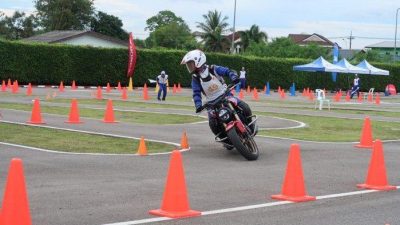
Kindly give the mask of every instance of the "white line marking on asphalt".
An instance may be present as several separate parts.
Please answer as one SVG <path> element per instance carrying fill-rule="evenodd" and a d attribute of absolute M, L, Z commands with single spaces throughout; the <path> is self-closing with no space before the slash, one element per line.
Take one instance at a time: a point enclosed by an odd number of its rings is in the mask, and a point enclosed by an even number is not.
<path fill-rule="evenodd" d="M 10 146 L 23 148 L 28 149 L 45 152 L 50 153 L 64 154 L 71 155 L 83 155 L 102 156 L 140 156 L 137 154 L 128 154 L 120 153 L 122 154 L 100 153 L 83 153 L 67 152 L 52 150 L 39 148 L 23 145 L 8 143 L 4 142 L 0 142 L 0 144 Z M 148 156 L 159 155 L 164 155 L 172 153 L 170 152 L 165 152 L 163 153 L 149 153 Z M 184 152 L 190 150 L 190 147 L 189 149 L 184 149 L 178 151 Z"/>
<path fill-rule="evenodd" d="M 225 213 L 235 212 L 239 211 L 243 211 L 252 209 L 256 209 L 276 206 L 290 204 L 294 204 L 294 202 L 286 201 L 280 201 L 276 202 L 272 202 L 261 204 L 237 207 L 222 209 L 207 211 L 202 212 L 202 215 L 211 215 Z M 378 192 L 380 191 L 372 190 L 360 190 L 362 191 L 358 191 L 343 193 L 326 195 L 322 196 L 317 196 L 316 199 L 319 200 L 327 199 L 332 198 L 346 197 L 349 196 L 365 194 Z M 103 224 L 106 225 L 131 225 L 149 223 L 169 220 L 173 220 L 171 218 L 163 217 L 158 217 L 156 218 L 152 218 L 132 221 L 122 222 L 117 223 Z M 400 189 L 400 186 L 396 186 L 397 189 Z"/>
<path fill-rule="evenodd" d="M 88 134 L 92 134 L 105 136 L 121 138 L 124 138 L 138 140 L 142 139 L 139 137 L 135 137 L 120 135 L 103 133 L 99 132 L 88 131 L 65 128 L 55 127 L 44 125 L 31 124 L 25 123 L 16 122 L 4 120 L 0 120 L 0 122 L 8 123 L 13 124 L 29 126 L 38 127 L 48 128 L 52 129 L 68 131 L 84 133 Z M 151 139 L 146 139 L 144 140 L 149 141 L 167 144 L 178 146 L 181 144 L 177 143 L 164 141 Z"/>
<path fill-rule="evenodd" d="M 300 121 L 289 119 L 278 117 L 271 116 L 271 118 L 272 118 L 278 119 L 285 120 L 297 123 L 300 125 L 290 127 L 286 127 L 272 128 L 259 128 L 259 130 L 274 130 L 291 129 L 296 129 L 306 127 L 306 124 Z M 265 115 L 264 117 L 266 117 Z"/>

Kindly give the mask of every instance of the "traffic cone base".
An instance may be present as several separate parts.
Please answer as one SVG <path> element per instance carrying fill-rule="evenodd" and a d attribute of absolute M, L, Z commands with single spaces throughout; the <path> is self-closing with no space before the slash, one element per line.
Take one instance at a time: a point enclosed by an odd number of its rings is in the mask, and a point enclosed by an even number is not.
<path fill-rule="evenodd" d="M 189 149 L 188 139 L 185 131 L 182 135 L 181 142 L 181 149 Z"/>
<path fill-rule="evenodd" d="M 148 155 L 147 153 L 147 149 L 143 135 L 140 140 L 138 149 L 137 154 L 141 156 L 145 156 Z"/>
<path fill-rule="evenodd" d="M 287 196 L 279 194 L 280 195 L 272 195 L 271 198 L 277 200 L 285 201 L 300 202 L 315 201 L 316 199 L 316 197 L 314 196 L 305 196 L 297 197 Z"/>
<path fill-rule="evenodd" d="M 183 212 L 171 212 L 165 211 L 161 209 L 156 209 L 158 210 L 150 210 L 149 213 L 153 215 L 164 217 L 175 218 L 187 218 L 192 217 L 201 216 L 201 212 L 200 211 L 190 210 Z"/>
<path fill-rule="evenodd" d="M 364 121 L 364 123 L 361 134 L 360 143 L 354 146 L 354 147 L 361 148 L 373 148 L 374 145 L 372 136 L 372 132 L 371 123 L 369 117 L 366 117 Z"/>
<path fill-rule="evenodd" d="M 149 213 L 154 215 L 173 218 L 185 218 L 189 217 L 200 216 L 201 212 L 190 209 L 190 206 L 186 188 L 182 156 L 179 150 L 174 150 L 171 154 L 170 158 L 170 162 L 165 189 L 162 202 L 160 209 L 150 210 Z"/>
<path fill-rule="evenodd" d="M 33 105 L 32 109 L 31 118 L 27 123 L 34 124 L 45 124 L 42 119 L 41 115 L 40 104 L 39 99 L 35 99 Z"/>
<path fill-rule="evenodd" d="M 379 190 L 384 191 L 397 190 L 397 187 L 395 186 L 389 185 L 383 186 L 379 186 L 364 184 L 357 184 L 357 187 L 362 189 L 366 189 Z"/>
<path fill-rule="evenodd" d="M 303 202 L 316 200 L 316 197 L 307 195 L 305 185 L 302 167 L 300 151 L 300 146 L 297 144 L 292 144 L 290 148 L 284 181 L 282 187 L 281 194 L 271 195 L 271 198 L 275 199 L 296 202 Z"/>
<path fill-rule="evenodd" d="M 370 149 L 373 148 L 373 143 L 372 145 L 368 145 L 358 144 L 353 147 L 360 148 L 366 148 Z"/>
<path fill-rule="evenodd" d="M 387 191 L 391 190 L 395 190 L 398 188 L 397 187 L 390 185 L 389 185 L 386 172 L 386 169 L 384 157 L 383 146 L 381 140 L 377 139 L 374 143 L 373 151 L 371 157 L 367 174 L 366 180 L 364 184 L 358 184 L 357 187 L 360 188 L 378 190 Z"/>
<path fill-rule="evenodd" d="M 24 173 L 23 163 L 21 159 L 17 158 L 13 158 L 10 165 L 7 179 L 6 184 L 1 212 L 1 225 L 30 225 L 32 224 L 29 206 L 29 202 L 28 195 L 26 189 L 26 185 Z"/>

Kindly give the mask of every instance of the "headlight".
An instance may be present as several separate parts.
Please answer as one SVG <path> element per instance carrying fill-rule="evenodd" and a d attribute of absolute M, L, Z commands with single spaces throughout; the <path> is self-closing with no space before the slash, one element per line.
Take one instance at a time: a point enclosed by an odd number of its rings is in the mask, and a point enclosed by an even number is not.
<path fill-rule="evenodd" d="M 220 119 L 224 122 L 228 122 L 229 121 L 231 116 L 230 115 L 230 111 L 227 109 L 226 108 L 222 108 L 221 111 L 220 109 L 218 115 Z"/>

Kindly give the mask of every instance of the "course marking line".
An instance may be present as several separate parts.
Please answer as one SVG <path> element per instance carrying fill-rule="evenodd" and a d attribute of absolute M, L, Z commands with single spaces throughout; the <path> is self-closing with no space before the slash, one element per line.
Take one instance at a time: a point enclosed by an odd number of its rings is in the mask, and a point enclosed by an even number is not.
<path fill-rule="evenodd" d="M 322 144 L 324 143 L 329 144 L 356 144 L 360 142 L 328 142 L 318 141 L 304 140 L 291 138 L 279 137 L 263 135 L 259 135 L 259 134 L 255 136 L 258 137 L 265 138 L 278 139 L 287 140 L 299 142 L 313 143 Z M 383 143 L 395 142 L 399 142 L 400 140 L 400 139 L 396 139 L 398 140 L 382 140 Z"/>
<path fill-rule="evenodd" d="M 270 117 L 276 119 L 284 120 L 294 122 L 300 124 L 296 126 L 286 127 L 269 128 L 259 128 L 259 130 L 275 130 L 292 129 L 296 129 L 306 127 L 306 124 L 303 122 L 295 120 L 284 118 L 272 116 L 268 116 L 262 115 L 259 117 Z"/>
<path fill-rule="evenodd" d="M 60 154 L 75 155 L 82 155 L 101 156 L 140 156 L 137 154 L 129 154 L 123 153 L 119 154 L 105 153 L 88 153 L 68 152 L 60 151 L 45 149 L 39 148 L 23 145 L 16 144 L 3 142 L 0 142 L 0 144 L 9 146 L 22 148 L 39 151 L 43 152 Z M 166 155 L 172 153 L 170 152 L 164 152 L 162 153 L 148 153 L 148 156 L 162 155 Z M 178 151 L 183 152 L 190 150 L 190 148 L 188 149 L 182 149 Z"/>
<path fill-rule="evenodd" d="M 279 201 L 275 202 L 272 202 L 260 204 L 252 205 L 237 207 L 222 209 L 207 211 L 202 212 L 201 215 L 210 215 L 226 213 L 242 211 L 253 209 L 257 209 L 262 208 L 277 206 L 289 204 L 295 204 L 295 202 L 285 201 Z M 345 197 L 356 195 L 360 195 L 364 194 L 380 192 L 376 190 L 360 190 L 362 191 L 358 191 L 343 193 L 326 195 L 320 196 L 316 196 L 316 199 L 319 200 L 334 198 Z M 115 223 L 103 224 L 106 225 L 132 225 L 150 223 L 169 220 L 172 220 L 172 218 L 162 217 L 159 217 L 155 218 L 151 218 L 131 221 Z M 400 189 L 400 186 L 396 186 L 397 190 Z"/>

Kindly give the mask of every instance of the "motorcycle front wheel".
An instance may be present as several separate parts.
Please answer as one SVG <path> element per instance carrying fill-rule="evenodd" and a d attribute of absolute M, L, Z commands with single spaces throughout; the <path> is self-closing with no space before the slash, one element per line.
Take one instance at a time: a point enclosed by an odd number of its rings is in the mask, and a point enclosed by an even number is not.
<path fill-rule="evenodd" d="M 246 132 L 242 134 L 238 134 L 238 133 L 234 127 L 227 132 L 227 136 L 228 136 L 231 142 L 242 156 L 248 160 L 250 161 L 257 160 L 259 156 L 259 152 L 258 147 L 253 138 L 248 132 Z"/>

